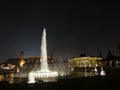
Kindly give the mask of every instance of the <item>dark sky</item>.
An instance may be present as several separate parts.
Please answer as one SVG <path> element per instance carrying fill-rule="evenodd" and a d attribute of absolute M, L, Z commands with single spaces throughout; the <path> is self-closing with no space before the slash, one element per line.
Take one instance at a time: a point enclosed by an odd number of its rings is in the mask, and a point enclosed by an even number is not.
<path fill-rule="evenodd" d="M 77 2 L 74 0 L 67 0 L 69 1 L 61 0 L 50 0 L 26 1 L 23 2 L 18 0 L 13 2 L 10 0 L 8 1 L 4 0 L 0 2 L 0 62 L 4 62 L 7 58 L 12 57 L 18 57 L 20 52 L 20 51 L 24 51 L 26 57 L 27 56 L 39 56 L 40 54 L 40 49 L 42 33 L 44 26 L 46 29 L 47 33 L 48 55 L 53 55 L 54 57 L 58 57 L 58 59 L 81 56 L 80 55 L 80 53 L 86 53 L 87 56 L 95 56 L 99 55 L 99 51 L 101 51 L 105 56 L 110 48 L 113 53 L 113 54 L 118 55 L 118 45 L 120 42 L 120 4 L 117 2 L 101 2 L 88 0 L 85 0 Z"/>

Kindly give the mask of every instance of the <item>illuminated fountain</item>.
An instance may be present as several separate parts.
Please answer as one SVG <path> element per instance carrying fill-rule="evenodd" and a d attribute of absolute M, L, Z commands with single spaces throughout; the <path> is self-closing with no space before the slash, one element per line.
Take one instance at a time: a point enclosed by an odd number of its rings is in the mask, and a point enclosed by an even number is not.
<path fill-rule="evenodd" d="M 95 67 L 94 72 L 95 75 L 99 75 L 99 73 L 97 67 Z"/>
<path fill-rule="evenodd" d="M 46 46 L 47 48 L 46 39 L 46 30 L 44 27 L 43 33 L 41 45 L 41 60 L 40 58 L 41 66 L 41 70 L 39 71 L 33 71 L 28 74 L 30 74 L 28 78 L 28 83 L 34 83 L 34 79 L 38 80 L 42 80 L 43 82 L 56 81 L 57 75 L 58 77 L 58 72 L 54 71 L 50 71 L 48 66 L 47 59 L 47 50 Z"/>
<path fill-rule="evenodd" d="M 103 76 L 107 75 L 106 74 L 104 70 L 103 71 L 103 67 L 101 67 L 100 75 Z"/>
<path fill-rule="evenodd" d="M 28 83 L 35 83 L 35 79 L 33 75 L 32 74 L 34 73 L 30 72 L 28 76 L 28 81 L 29 79 Z"/>

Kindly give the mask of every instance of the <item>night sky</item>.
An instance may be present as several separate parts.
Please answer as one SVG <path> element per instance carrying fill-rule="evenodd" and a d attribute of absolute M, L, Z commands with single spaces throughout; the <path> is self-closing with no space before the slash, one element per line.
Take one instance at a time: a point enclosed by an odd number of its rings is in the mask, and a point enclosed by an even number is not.
<path fill-rule="evenodd" d="M 109 48 L 110 50 L 111 48 L 112 53 L 116 55 L 118 55 L 118 45 L 120 42 L 120 4 L 117 2 L 97 2 L 88 0 L 76 0 L 80 2 L 78 2 L 70 0 L 67 1 L 63 0 L 37 0 L 40 2 L 34 1 L 36 0 L 30 1 L 25 1 L 23 2 L 18 0 L 13 2 L 10 0 L 9 1 L 3 0 L 4 1 L 0 1 L 0 62 L 4 62 L 7 58 L 14 57 L 18 57 L 20 53 L 20 51 L 24 51 L 25 56 L 39 56 L 40 54 L 41 39 L 42 35 L 43 28 L 46 28 L 47 34 L 47 45 L 48 53 L 49 57 L 51 55 L 58 58 L 60 61 L 64 58 L 78 57 L 82 53 L 86 53 L 87 56 L 98 56 L 100 51 L 101 51 L 104 57 L 107 53 Z"/>

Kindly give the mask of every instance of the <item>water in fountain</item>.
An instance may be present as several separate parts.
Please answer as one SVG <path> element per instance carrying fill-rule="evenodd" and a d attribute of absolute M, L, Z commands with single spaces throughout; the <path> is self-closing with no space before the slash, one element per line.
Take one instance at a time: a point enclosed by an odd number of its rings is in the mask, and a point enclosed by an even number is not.
<path fill-rule="evenodd" d="M 95 75 L 99 75 L 98 70 L 95 66 L 94 73 Z"/>
<path fill-rule="evenodd" d="M 106 75 L 105 70 L 104 72 L 103 67 L 101 67 L 100 75 L 102 76 Z"/>
<path fill-rule="evenodd" d="M 28 83 L 35 83 L 35 79 L 33 75 L 32 76 L 32 72 L 30 72 L 28 76 Z"/>
<path fill-rule="evenodd" d="M 46 37 L 46 29 L 44 29 L 42 39 L 42 40 L 41 44 L 42 42 L 41 47 L 41 72 L 50 72 L 49 67 L 48 69 L 47 56 L 47 50 L 46 46 L 47 48 Z"/>
<path fill-rule="evenodd" d="M 41 70 L 33 72 L 29 72 L 32 73 L 32 77 L 31 75 L 28 79 L 29 79 L 29 82 L 33 82 L 30 80 L 34 80 L 31 78 L 39 79 L 43 81 L 44 82 L 55 81 L 57 76 L 58 76 L 58 74 L 55 70 L 54 72 L 49 70 L 48 64 L 47 61 L 47 50 L 46 46 L 47 48 L 46 39 L 46 30 L 44 27 L 43 33 L 41 45 L 41 60 L 40 58 L 41 64 Z"/>

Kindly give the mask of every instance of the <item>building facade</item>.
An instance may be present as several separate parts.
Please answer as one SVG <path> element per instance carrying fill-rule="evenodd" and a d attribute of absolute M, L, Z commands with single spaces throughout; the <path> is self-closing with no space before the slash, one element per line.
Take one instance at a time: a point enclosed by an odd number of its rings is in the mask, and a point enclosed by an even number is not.
<path fill-rule="evenodd" d="M 82 67 L 80 68 L 85 67 L 83 68 L 92 67 L 97 67 L 102 66 L 102 63 L 100 61 L 104 58 L 100 57 L 76 57 L 78 58 L 73 58 L 68 60 L 69 65 L 72 67 Z"/>

